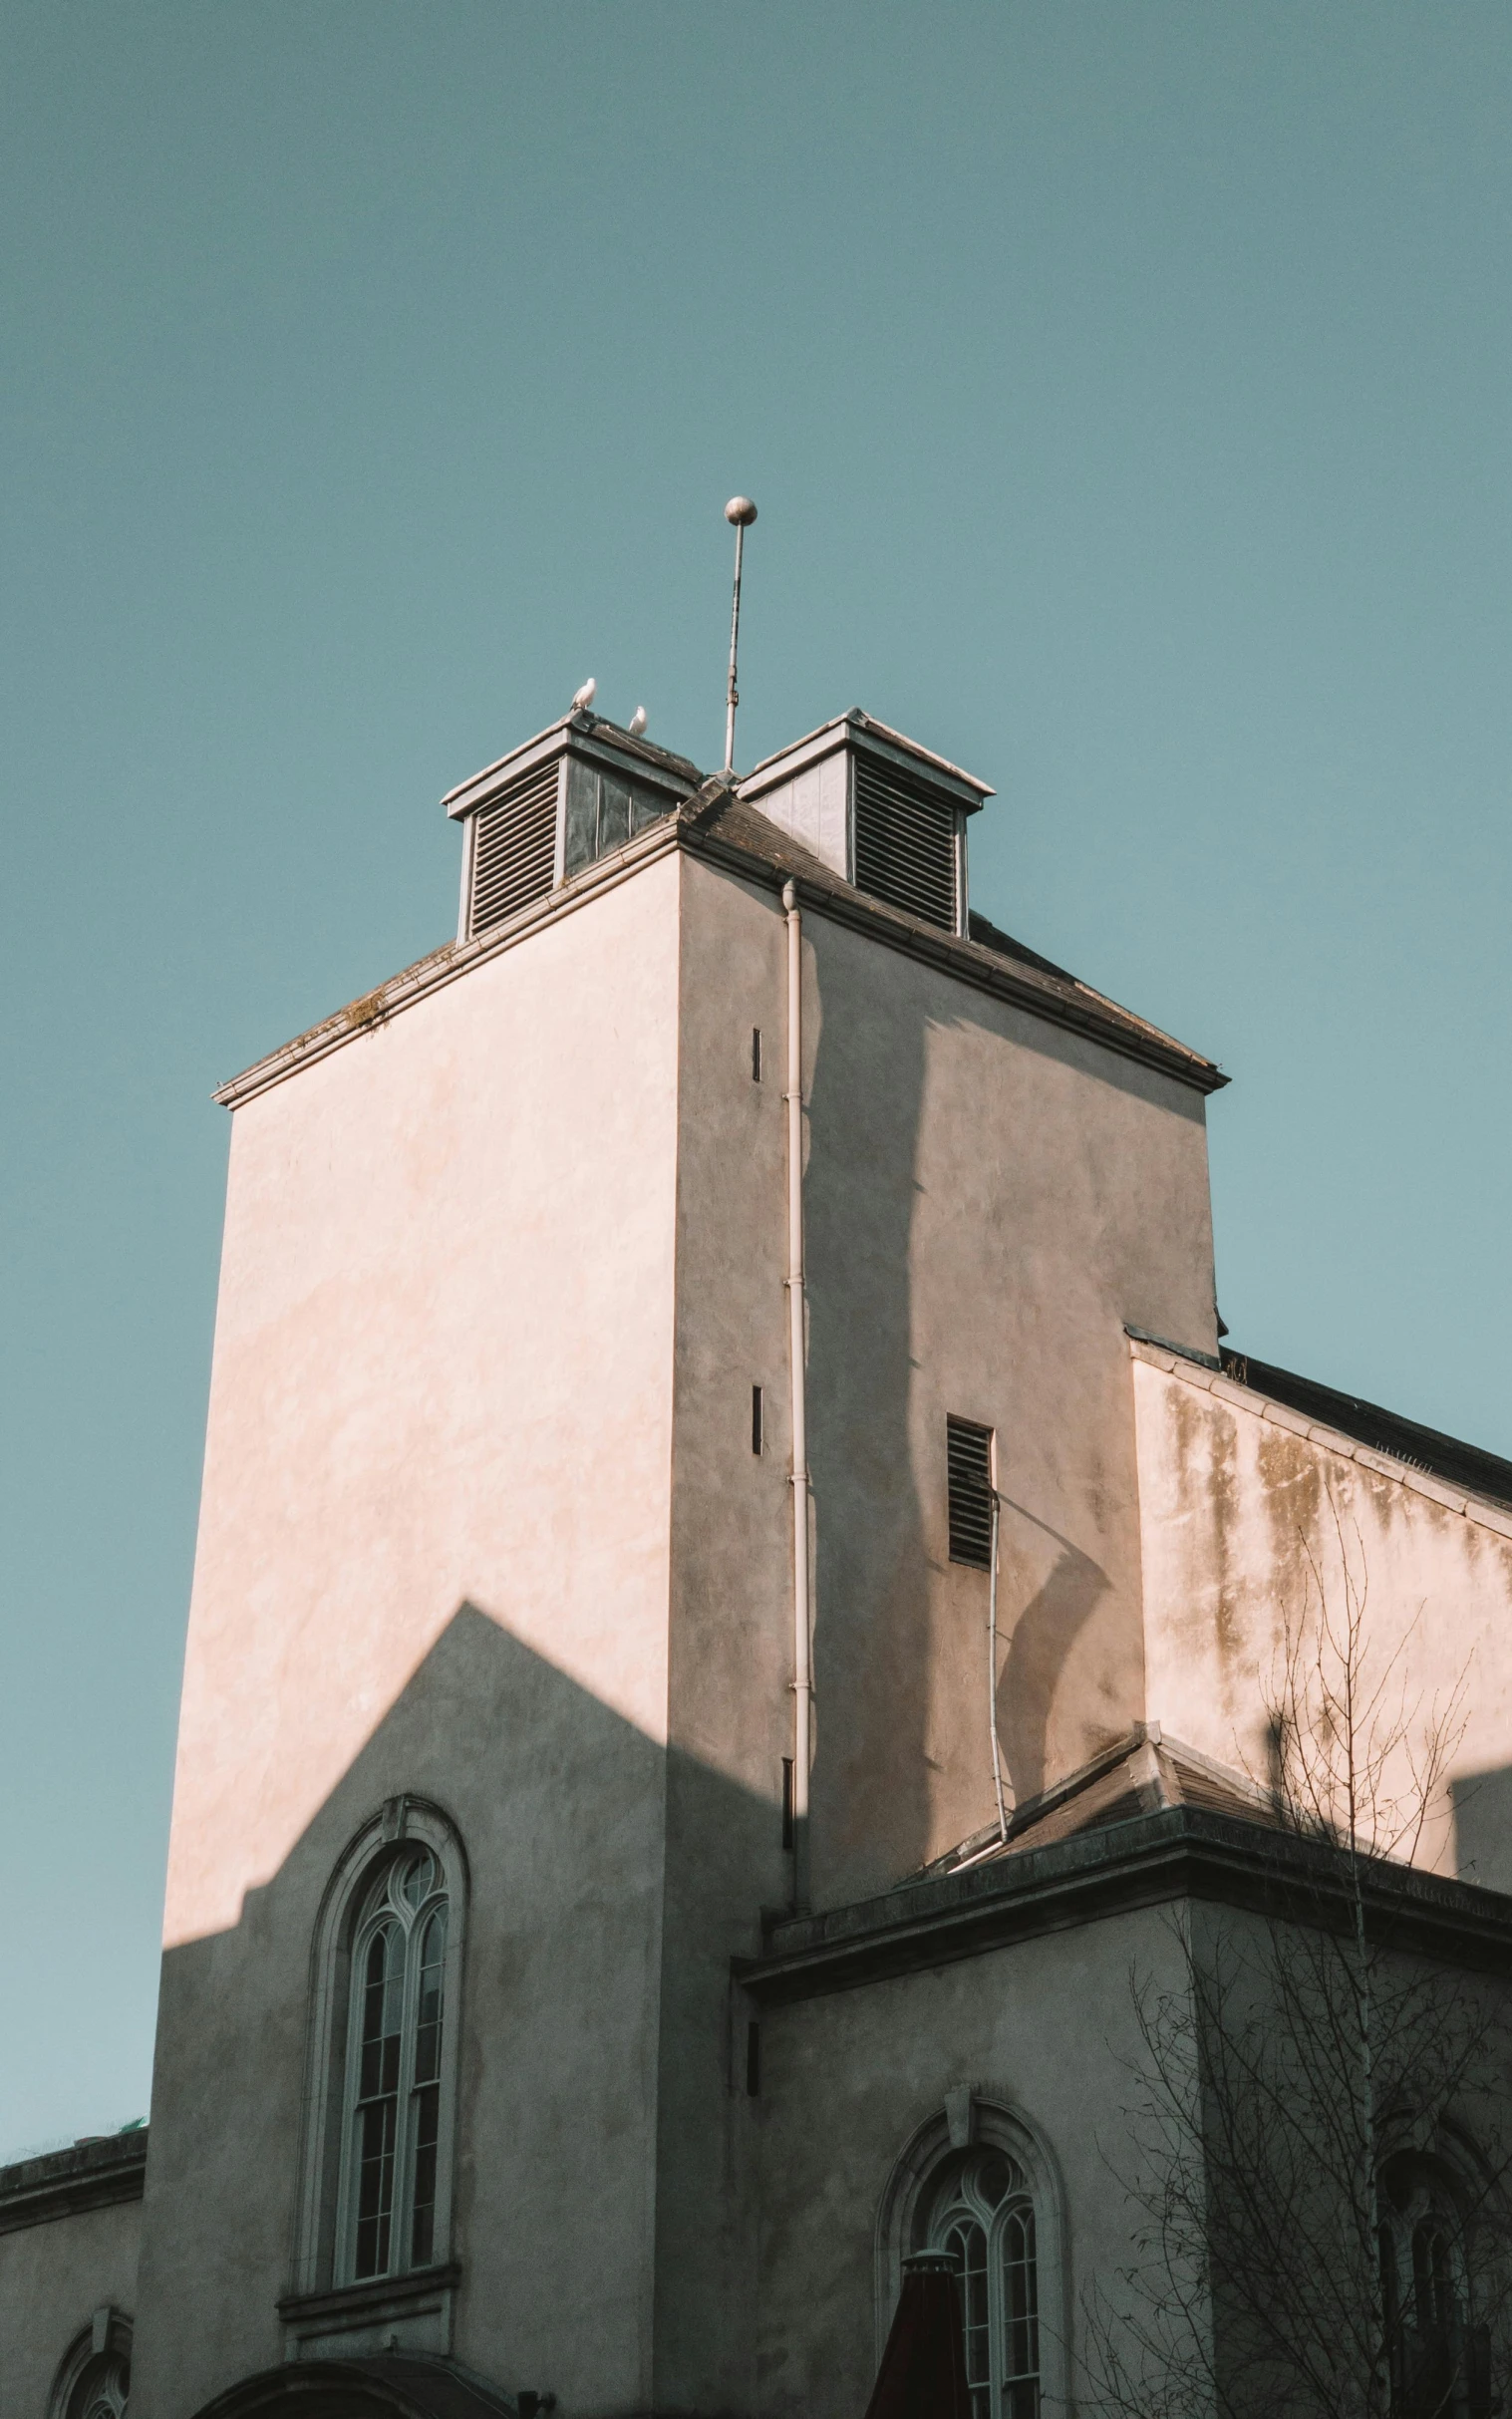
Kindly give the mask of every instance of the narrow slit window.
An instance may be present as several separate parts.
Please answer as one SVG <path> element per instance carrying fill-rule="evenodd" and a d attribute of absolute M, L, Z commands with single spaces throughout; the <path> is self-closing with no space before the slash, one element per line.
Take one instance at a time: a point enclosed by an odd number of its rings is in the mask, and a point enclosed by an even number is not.
<path fill-rule="evenodd" d="M 949 1557 L 952 1562 L 983 1570 L 990 1569 L 992 1541 L 992 1429 L 950 1414 L 947 1419 L 947 1451 L 949 1518 Z"/>
<path fill-rule="evenodd" d="M 762 1081 L 762 1037 L 760 1028 L 753 1028 L 752 1035 L 751 1061 L 752 1081 L 758 1083 Z"/>
<path fill-rule="evenodd" d="M 752 1384 L 752 1421 L 751 1438 L 753 1455 L 759 1455 L 763 1452 L 764 1438 L 763 1390 L 760 1384 Z"/>
<path fill-rule="evenodd" d="M 795 1842 L 793 1794 L 794 1760 L 785 1756 L 781 1762 L 781 1844 L 784 1852 L 792 1852 Z"/>

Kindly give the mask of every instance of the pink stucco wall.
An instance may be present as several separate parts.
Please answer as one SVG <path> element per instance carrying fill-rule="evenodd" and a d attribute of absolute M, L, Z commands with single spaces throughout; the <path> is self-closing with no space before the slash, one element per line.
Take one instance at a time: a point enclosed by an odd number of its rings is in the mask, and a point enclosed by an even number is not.
<path fill-rule="evenodd" d="M 1286 1657 L 1286 1630 L 1316 1640 L 1321 1591 L 1338 1629 L 1353 1597 L 1363 1613 L 1365 1687 L 1380 1690 L 1378 1737 L 1401 1732 L 1389 1765 L 1388 1794 L 1408 1802 L 1428 1731 L 1435 1727 L 1448 1746 L 1447 1767 L 1418 1850 L 1418 1861 L 1488 1886 L 1512 1889 L 1512 1513 L 1368 1449 L 1326 1437 L 1285 1405 L 1138 1343 L 1131 1347 L 1139 1457 L 1148 1718 L 1218 1760 L 1266 1776 L 1268 1712 Z"/>
<path fill-rule="evenodd" d="M 179 1736 L 165 1922 L 168 1946 L 235 1924 L 245 1890 L 269 1879 L 463 1601 L 480 1609 L 654 1739 L 665 1735 L 677 1062 L 678 862 L 672 857 L 530 938 L 236 1111 L 202 1497 Z"/>

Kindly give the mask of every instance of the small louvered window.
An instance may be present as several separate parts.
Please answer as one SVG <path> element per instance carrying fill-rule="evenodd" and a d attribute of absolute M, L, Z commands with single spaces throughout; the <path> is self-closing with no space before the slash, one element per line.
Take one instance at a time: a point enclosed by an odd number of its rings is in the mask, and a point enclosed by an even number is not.
<path fill-rule="evenodd" d="M 854 846 L 856 887 L 949 932 L 958 930 L 957 877 L 957 810 L 951 801 L 857 756 L 854 772 Z"/>
<path fill-rule="evenodd" d="M 947 1419 L 947 1450 L 949 1510 L 949 1556 L 952 1561 L 985 1570 L 991 1567 L 992 1529 L 992 1429 L 951 1415 Z"/>
<path fill-rule="evenodd" d="M 473 845 L 469 931 L 475 936 L 552 890 L 555 869 L 558 778 L 558 764 L 554 759 L 520 776 L 477 814 Z"/>

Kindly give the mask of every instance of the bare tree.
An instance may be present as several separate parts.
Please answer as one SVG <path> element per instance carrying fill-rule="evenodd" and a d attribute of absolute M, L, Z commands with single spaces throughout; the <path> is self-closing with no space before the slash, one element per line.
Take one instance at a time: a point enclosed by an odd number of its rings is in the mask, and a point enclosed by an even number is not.
<path fill-rule="evenodd" d="M 1189 1900 L 1168 1927 L 1172 1956 L 1163 1977 L 1130 1976 L 1139 2049 L 1118 2178 L 1136 2214 L 1136 2258 L 1084 2310 L 1088 2401 L 1106 2412 L 1152 2419 L 1479 2419 L 1491 2411 L 1491 2355 L 1504 2330 L 1512 2256 L 1504 2102 L 1512 2037 L 1503 1978 L 1444 1953 L 1443 1895 L 1409 1870 L 1437 1810 L 1463 1725 L 1464 1683 L 1431 1705 L 1410 1690 L 1410 1651 L 1424 1616 L 1390 1647 L 1371 1636 L 1364 1550 L 1334 1509 L 1337 1573 L 1305 1541 L 1306 1599 L 1285 1621 L 1269 1694 L 1271 1770 L 1256 1782 L 1256 1827 L 1235 1905 Z"/>

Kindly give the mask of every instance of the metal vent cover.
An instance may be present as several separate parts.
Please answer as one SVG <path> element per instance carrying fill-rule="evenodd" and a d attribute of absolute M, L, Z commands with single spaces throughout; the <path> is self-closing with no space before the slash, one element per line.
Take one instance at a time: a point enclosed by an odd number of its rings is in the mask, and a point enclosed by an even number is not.
<path fill-rule="evenodd" d="M 555 877 L 559 774 L 556 757 L 519 776 L 476 814 L 472 843 L 468 933 L 474 937 L 551 891 Z"/>
<path fill-rule="evenodd" d="M 854 761 L 853 819 L 855 887 L 953 934 L 959 930 L 958 877 L 958 810 L 952 800 L 899 772 L 881 766 L 858 753 Z"/>
<path fill-rule="evenodd" d="M 947 1454 L 949 1510 L 949 1560 L 987 1571 L 991 1566 L 992 1528 L 992 1429 L 949 1414 L 947 1418 Z"/>

